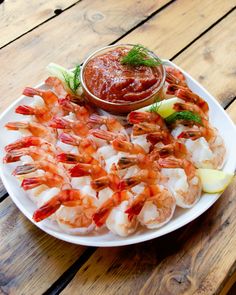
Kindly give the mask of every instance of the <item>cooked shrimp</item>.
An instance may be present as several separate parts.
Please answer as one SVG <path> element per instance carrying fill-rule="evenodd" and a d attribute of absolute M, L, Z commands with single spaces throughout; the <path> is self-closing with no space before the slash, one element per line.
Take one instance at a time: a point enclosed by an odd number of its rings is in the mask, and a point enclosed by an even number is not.
<path fill-rule="evenodd" d="M 83 195 L 80 190 L 70 189 L 66 189 L 68 190 L 63 190 L 61 191 L 42 206 L 34 212 L 33 219 L 37 222 L 41 221 L 50 216 L 54 213 L 63 205 L 67 207 L 71 207 L 80 206 L 87 203 L 87 206 L 91 208 L 95 208 L 94 203 L 94 198 L 91 197 L 86 195 Z M 89 224 L 83 224 L 83 222 L 82 221 L 81 227 L 87 226 Z"/>
<path fill-rule="evenodd" d="M 84 122 L 67 120 L 68 119 L 56 117 L 52 120 L 50 121 L 49 126 L 53 128 L 62 129 L 72 130 L 75 134 L 80 136 L 85 137 L 87 134 L 88 136 L 89 129 L 87 125 Z"/>
<path fill-rule="evenodd" d="M 55 150 L 50 148 L 50 146 L 40 147 L 42 148 L 35 146 L 32 146 L 28 147 L 19 149 L 15 149 L 8 152 L 3 159 L 4 163 L 10 163 L 20 161 L 21 157 L 26 155 L 31 157 L 34 160 L 46 160 L 53 159 L 55 156 Z"/>
<path fill-rule="evenodd" d="M 121 192 L 116 192 L 106 201 L 101 205 L 93 216 L 93 219 L 96 225 L 100 227 L 101 226 L 106 222 L 106 220 L 110 213 L 112 209 L 120 204 L 125 200 L 127 200 L 130 198 L 129 194 L 125 191 L 119 191 Z"/>
<path fill-rule="evenodd" d="M 177 158 L 185 158 L 189 156 L 186 147 L 183 143 L 176 141 L 172 143 L 161 147 L 154 147 L 150 155 L 152 159 L 153 160 L 161 158 L 164 158 L 169 156 L 172 155 Z"/>
<path fill-rule="evenodd" d="M 56 135 L 53 129 L 47 127 L 39 123 L 33 122 L 10 122 L 6 124 L 5 127 L 10 130 L 26 130 L 30 132 L 33 136 L 37 136 L 42 138 L 50 142 L 54 143 L 56 139 Z"/>
<path fill-rule="evenodd" d="M 152 123 L 148 123 L 144 122 L 143 123 L 135 124 L 133 127 L 133 135 L 136 136 L 146 134 L 157 132 L 161 131 L 160 130 L 160 126 L 156 124 Z"/>
<path fill-rule="evenodd" d="M 117 174 L 118 173 L 111 173 L 109 174 L 96 179 L 92 180 L 90 184 L 93 189 L 97 191 L 103 190 L 103 189 L 108 187 L 115 191 L 119 190 L 120 179 Z"/>
<path fill-rule="evenodd" d="M 166 67 L 166 81 L 170 84 L 175 84 L 180 85 L 186 87 L 187 87 L 186 79 L 182 72 L 178 70 L 175 68 L 168 66 L 170 67 Z"/>
<path fill-rule="evenodd" d="M 89 119 L 89 123 L 96 125 L 100 125 L 99 126 L 104 124 L 107 128 L 107 130 L 113 132 L 117 133 L 121 133 L 125 136 L 127 137 L 127 135 L 126 131 L 124 127 L 116 118 L 112 117 L 100 116 L 96 114 L 92 114 Z"/>
<path fill-rule="evenodd" d="M 147 141 L 154 145 L 159 142 L 163 142 L 165 144 L 170 144 L 174 139 L 172 135 L 171 135 L 169 131 L 163 130 L 159 130 L 159 131 L 152 133 L 148 134 L 146 138 Z"/>
<path fill-rule="evenodd" d="M 67 94 L 67 93 L 60 79 L 59 79 L 55 77 L 49 77 L 45 80 L 45 84 L 51 87 L 53 87 L 53 88 L 55 92 L 58 96 L 63 96 L 64 98 Z"/>
<path fill-rule="evenodd" d="M 47 172 L 59 174 L 64 174 L 64 171 L 63 166 L 59 166 L 58 163 L 52 161 L 46 160 L 40 160 L 36 161 L 32 162 L 34 163 L 29 163 L 19 166 L 16 167 L 12 174 L 15 175 L 21 175 L 30 173 L 35 171 L 39 169 L 43 170 Z"/>
<path fill-rule="evenodd" d="M 68 98 L 64 98 L 59 100 L 59 103 L 62 108 L 68 112 L 73 112 L 78 120 L 85 123 L 88 121 L 90 115 L 90 111 L 84 106 L 80 106 L 76 104 L 73 104 Z"/>
<path fill-rule="evenodd" d="M 60 153 L 62 154 L 58 154 L 56 157 L 59 162 L 61 162 L 69 164 L 83 163 L 90 164 L 98 164 L 99 162 L 91 156 L 90 155 L 85 153 L 84 154 L 80 154 L 64 153 Z"/>
<path fill-rule="evenodd" d="M 19 139 L 12 143 L 7 145 L 5 148 L 5 151 L 9 152 L 16 149 L 27 148 L 25 147 L 36 146 L 41 147 L 45 145 L 50 145 L 51 149 L 52 148 L 54 147 L 49 143 L 39 137 L 35 136 L 27 136 L 29 137 L 24 137 Z"/>
<path fill-rule="evenodd" d="M 178 102 L 174 104 L 174 108 L 176 112 L 187 110 L 192 112 L 195 113 L 199 114 L 201 118 L 208 120 L 208 114 L 203 111 L 199 106 L 195 104 L 190 102 L 186 102 L 182 103 L 180 102 Z"/>
<path fill-rule="evenodd" d="M 120 190 L 130 189 L 131 188 L 143 182 L 147 184 L 156 184 L 160 179 L 160 174 L 158 171 L 145 169 L 146 170 L 142 170 L 135 175 L 121 180 L 119 186 Z"/>
<path fill-rule="evenodd" d="M 136 165 L 140 168 L 142 169 L 146 169 L 153 166 L 155 163 L 149 155 L 137 154 L 139 155 L 131 156 L 124 156 L 119 159 L 117 165 L 119 169 L 125 169 L 133 166 Z"/>
<path fill-rule="evenodd" d="M 109 142 L 115 140 L 117 138 L 122 139 L 120 140 L 125 140 L 126 142 L 127 138 L 125 135 L 121 134 L 119 134 L 105 130 L 95 129 L 92 130 L 90 130 L 90 134 L 91 134 L 96 137 L 101 139 L 109 141 Z"/>
<path fill-rule="evenodd" d="M 158 114 L 154 112 L 146 112 L 132 111 L 128 116 L 127 118 L 128 122 L 132 124 L 136 124 L 144 122 L 149 123 L 154 123 L 163 128 L 167 128 L 166 127 L 165 123 L 162 117 Z"/>
<path fill-rule="evenodd" d="M 185 159 L 179 159 L 172 157 L 167 158 L 161 158 L 157 161 L 162 168 L 169 168 L 167 169 L 162 169 L 161 173 L 165 176 L 167 176 L 168 180 L 166 184 L 168 188 L 172 191 L 176 199 L 177 205 L 184 208 L 190 208 L 199 200 L 201 193 L 202 188 L 200 180 L 196 173 L 196 170 L 193 164 L 189 161 Z"/>
<path fill-rule="evenodd" d="M 59 174 L 46 172 L 43 176 L 38 177 L 34 177 L 26 178 L 23 180 L 21 185 L 24 190 L 28 190 L 36 187 L 43 184 L 49 187 L 62 187 L 65 182 L 65 181 L 64 177 L 60 176 Z"/>
<path fill-rule="evenodd" d="M 66 144 L 78 147 L 79 152 L 82 153 L 86 153 L 90 155 L 96 152 L 97 148 L 97 147 L 93 141 L 87 138 L 81 138 L 75 135 L 73 135 L 65 133 L 61 133 L 59 137 L 59 140 Z"/>
<path fill-rule="evenodd" d="M 94 179 L 107 175 L 106 171 L 100 166 L 99 165 L 79 163 L 69 170 L 71 177 L 78 177 L 87 176 L 91 176 L 92 179 Z"/>
<path fill-rule="evenodd" d="M 44 123 L 50 121 L 53 117 L 53 115 L 47 107 L 33 107 L 25 105 L 20 105 L 22 106 L 18 106 L 15 111 L 16 113 L 24 115 L 30 115 L 35 116 L 35 119 L 40 123 Z"/>
<path fill-rule="evenodd" d="M 134 216 L 138 216 L 137 217 L 141 224 L 146 226 L 146 227 L 151 229 L 160 227 L 167 223 L 172 217 L 176 206 L 176 201 L 172 194 L 166 189 L 156 185 L 152 185 L 145 188 L 143 192 L 137 196 L 131 204 L 129 208 L 124 212 L 128 214 L 129 220 L 132 220 Z"/>
<path fill-rule="evenodd" d="M 116 138 L 116 139 L 112 141 L 112 145 L 115 150 L 132 154 L 143 154 L 147 153 L 145 151 L 140 145 L 125 141 L 118 138 Z"/>
<path fill-rule="evenodd" d="M 26 87 L 23 92 L 23 95 L 25 95 L 29 97 L 32 97 L 36 95 L 40 96 L 43 100 L 46 106 L 50 107 L 54 107 L 57 102 L 58 104 L 58 98 L 55 93 L 49 90 L 45 90 L 32 88 L 30 87 Z"/>

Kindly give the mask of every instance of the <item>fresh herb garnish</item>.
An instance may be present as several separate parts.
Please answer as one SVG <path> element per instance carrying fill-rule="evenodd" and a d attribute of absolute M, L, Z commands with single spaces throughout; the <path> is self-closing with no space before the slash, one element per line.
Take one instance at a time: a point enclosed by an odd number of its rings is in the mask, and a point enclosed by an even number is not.
<path fill-rule="evenodd" d="M 158 111 L 162 103 L 162 101 L 160 101 L 161 99 L 157 97 L 155 100 L 155 101 L 151 106 L 149 109 L 149 112 L 154 112 L 158 113 Z"/>
<path fill-rule="evenodd" d="M 125 64 L 135 66 L 142 66 L 140 65 L 151 67 L 159 66 L 163 62 L 158 58 L 150 55 L 148 49 L 141 45 L 134 45 L 132 49 L 121 59 L 121 64 Z"/>
<path fill-rule="evenodd" d="M 166 118 L 165 119 L 166 123 L 168 124 L 172 124 L 177 120 L 188 121 L 192 121 L 200 125 L 202 125 L 202 122 L 201 117 L 197 114 L 190 111 L 179 111 L 181 112 L 176 112 L 172 114 Z"/>
<path fill-rule="evenodd" d="M 80 79 L 80 71 L 81 69 L 79 65 L 72 71 L 65 68 L 59 65 L 52 63 L 50 63 L 47 67 L 47 68 L 51 75 L 52 75 L 60 79 L 67 91 L 68 91 L 78 96 L 80 96 L 80 88 L 81 84 Z"/>
<path fill-rule="evenodd" d="M 80 67 L 79 65 L 73 70 L 73 74 L 66 72 L 68 71 L 63 72 L 64 79 L 69 89 L 70 89 L 75 95 L 78 88 L 81 84 L 80 79 Z"/>

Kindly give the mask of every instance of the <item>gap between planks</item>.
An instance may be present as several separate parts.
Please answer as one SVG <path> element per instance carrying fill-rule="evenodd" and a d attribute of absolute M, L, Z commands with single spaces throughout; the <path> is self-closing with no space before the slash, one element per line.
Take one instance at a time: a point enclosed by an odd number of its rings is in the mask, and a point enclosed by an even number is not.
<path fill-rule="evenodd" d="M 64 12 L 78 4 L 78 3 L 82 1 L 83 0 L 79 0 L 69 6 L 63 9 L 59 9 L 59 10 L 57 14 L 56 12 L 58 9 L 55 9 L 54 11 L 54 15 L 53 15 L 47 19 L 43 21 L 37 25 L 28 30 L 21 34 L 16 37 L 10 41 L 6 43 L 2 46 L 1 45 L 0 50 L 17 40 L 21 38 L 23 36 L 36 29 L 49 21 L 53 19 Z"/>

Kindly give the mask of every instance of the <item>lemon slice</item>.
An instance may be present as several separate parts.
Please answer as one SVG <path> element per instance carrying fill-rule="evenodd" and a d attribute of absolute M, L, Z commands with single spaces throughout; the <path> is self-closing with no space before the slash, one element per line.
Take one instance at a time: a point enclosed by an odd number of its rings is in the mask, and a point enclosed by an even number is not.
<path fill-rule="evenodd" d="M 235 174 L 225 172 L 223 171 L 211 169 L 210 169 L 201 168 L 197 170 L 202 183 L 203 189 L 204 192 L 209 193 L 218 193 L 223 191 L 228 186 L 232 179 L 234 175 Z"/>
<path fill-rule="evenodd" d="M 145 107 L 139 110 L 144 111 L 150 111 L 155 108 L 155 109 L 159 115 L 160 114 L 163 118 L 165 118 L 174 113 L 175 111 L 173 107 L 176 102 L 182 102 L 182 100 L 176 97 L 172 97 L 174 98 L 166 99 L 165 99 L 159 102 L 157 102 L 151 105 Z"/>

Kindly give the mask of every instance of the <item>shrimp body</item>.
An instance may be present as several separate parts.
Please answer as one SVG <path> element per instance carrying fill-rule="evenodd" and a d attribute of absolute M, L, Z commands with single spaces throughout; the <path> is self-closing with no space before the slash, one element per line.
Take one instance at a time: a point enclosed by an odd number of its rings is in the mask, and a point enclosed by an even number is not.
<path fill-rule="evenodd" d="M 162 158 L 158 160 L 159 165 L 163 168 L 161 171 L 162 174 L 167 177 L 167 181 L 163 183 L 173 194 L 175 196 L 177 205 L 183 208 L 189 208 L 193 206 L 199 199 L 201 194 L 202 188 L 200 180 L 196 173 L 195 168 L 191 162 L 185 159 L 179 159 L 170 157 L 168 158 Z"/>

